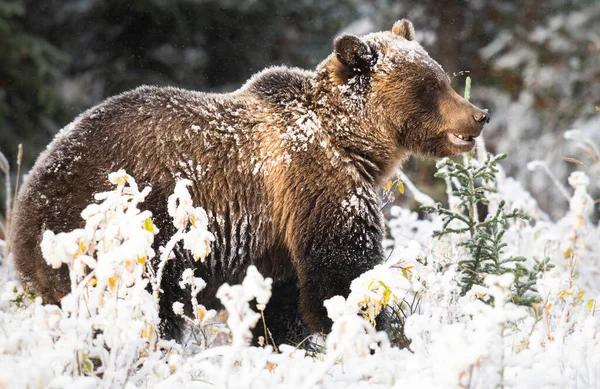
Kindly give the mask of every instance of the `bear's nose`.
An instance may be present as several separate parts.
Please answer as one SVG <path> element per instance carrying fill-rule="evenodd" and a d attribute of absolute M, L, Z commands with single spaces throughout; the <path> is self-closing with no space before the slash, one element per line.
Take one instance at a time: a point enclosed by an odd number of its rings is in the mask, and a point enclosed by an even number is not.
<path fill-rule="evenodd" d="M 473 117 L 475 121 L 481 124 L 485 123 L 489 123 L 490 119 L 490 115 L 486 112 L 482 110 L 478 110 L 474 115 L 473 113 Z"/>

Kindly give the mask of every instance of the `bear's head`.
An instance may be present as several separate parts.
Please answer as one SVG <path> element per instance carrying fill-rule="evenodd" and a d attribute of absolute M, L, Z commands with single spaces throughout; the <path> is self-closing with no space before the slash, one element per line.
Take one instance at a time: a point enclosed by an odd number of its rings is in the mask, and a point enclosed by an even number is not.
<path fill-rule="evenodd" d="M 334 43 L 334 53 L 320 67 L 328 70 L 330 81 L 356 101 L 361 101 L 357 108 L 365 121 L 369 123 L 374 131 L 383 131 L 392 136 L 402 149 L 415 154 L 442 157 L 455 155 L 471 150 L 475 144 L 475 138 L 480 135 L 484 125 L 490 120 L 489 114 L 470 103 L 452 89 L 449 78 L 442 68 L 414 39 L 414 28 L 410 21 L 404 19 L 395 23 L 391 30 L 362 36 L 344 35 L 337 38 Z"/>

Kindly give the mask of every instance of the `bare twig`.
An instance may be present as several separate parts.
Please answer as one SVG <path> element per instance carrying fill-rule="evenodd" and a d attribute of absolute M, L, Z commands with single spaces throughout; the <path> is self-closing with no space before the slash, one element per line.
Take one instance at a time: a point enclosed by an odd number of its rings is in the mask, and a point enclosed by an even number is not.
<path fill-rule="evenodd" d="M 549 168 L 546 162 L 538 160 L 528 162 L 527 166 L 528 170 L 533 171 L 538 169 L 543 171 L 549 177 L 564 199 L 569 202 L 571 198 L 571 195 Z"/>
<path fill-rule="evenodd" d="M 296 345 L 294 349 L 295 350 L 299 349 L 301 345 L 312 337 L 312 334 L 311 334 L 307 336 L 298 343 Z"/>
<path fill-rule="evenodd" d="M 594 151 L 589 149 L 585 147 L 579 146 L 580 147 L 576 147 L 584 153 L 594 161 L 594 163 L 598 163 L 599 161 L 599 157 L 598 155 L 594 153 Z"/>
<path fill-rule="evenodd" d="M 568 157 L 563 157 L 563 160 L 568 162 L 576 164 L 582 167 L 586 168 L 589 167 L 582 162 L 574 158 Z"/>
<path fill-rule="evenodd" d="M 3 279 L 7 281 L 8 275 L 8 267 L 7 263 L 8 259 L 9 247 L 8 239 L 9 233 L 10 208 L 11 204 L 11 192 L 10 167 L 9 163 L 4 154 L 0 152 L 0 170 L 4 173 L 5 177 L 6 205 L 6 224 L 2 224 L 1 229 L 4 234 L 4 237 L 6 244 L 4 248 L 2 267 L 4 268 L 3 275 Z"/>
<path fill-rule="evenodd" d="M 267 331 L 266 321 L 264 315 L 264 308 L 265 310 L 264 304 L 259 304 L 258 303 L 257 308 L 260 312 L 262 320 L 263 328 L 265 336 L 265 342 L 267 346 L 269 343 L 269 337 Z"/>
<path fill-rule="evenodd" d="M 18 148 L 17 167 L 17 171 L 15 187 L 12 204 L 13 205 L 16 203 L 17 195 L 19 187 L 19 182 L 21 167 L 22 158 L 23 152 L 23 148 L 22 144 L 19 144 Z M 9 215 L 7 218 L 7 223 L 9 231 L 10 229 L 11 218 Z M 7 201 L 9 201 L 8 198 Z"/>
<path fill-rule="evenodd" d="M 0 170 L 4 173 L 5 177 L 5 185 L 6 197 L 5 201 L 6 201 L 5 205 L 6 209 L 6 220 L 8 221 L 10 218 L 11 196 L 12 197 L 11 193 L 12 189 L 10 177 L 10 165 L 4 154 L 0 152 Z"/>
<path fill-rule="evenodd" d="M 8 270 L 9 266 L 8 264 L 11 241 L 10 242 L 10 237 L 12 214 L 12 207 L 15 203 L 19 185 L 19 178 L 21 166 L 23 149 L 22 144 L 19 144 L 18 149 L 16 182 L 14 191 L 14 195 L 12 195 L 12 188 L 10 176 L 10 165 L 4 155 L 0 152 L 0 170 L 2 170 L 5 175 L 6 189 L 6 219 L 5 223 L 2 227 L 3 232 L 4 230 L 6 245 L 5 244 L 4 260 L 2 264 L 3 268 L 3 275 L 6 281 L 8 278 Z"/>

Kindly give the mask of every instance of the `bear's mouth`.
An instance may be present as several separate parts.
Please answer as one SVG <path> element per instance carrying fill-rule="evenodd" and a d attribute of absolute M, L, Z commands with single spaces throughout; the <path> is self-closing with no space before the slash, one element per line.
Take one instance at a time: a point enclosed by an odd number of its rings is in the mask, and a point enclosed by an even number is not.
<path fill-rule="evenodd" d="M 456 134 L 451 132 L 447 132 L 447 134 L 449 141 L 455 145 L 460 146 L 473 145 L 475 141 L 476 136 L 465 135 L 461 134 Z"/>

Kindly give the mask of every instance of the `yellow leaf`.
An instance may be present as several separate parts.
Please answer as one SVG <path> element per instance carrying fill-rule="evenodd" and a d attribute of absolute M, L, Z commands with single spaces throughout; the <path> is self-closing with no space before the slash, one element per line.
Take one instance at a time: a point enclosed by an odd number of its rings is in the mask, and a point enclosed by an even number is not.
<path fill-rule="evenodd" d="M 594 299 L 590 299 L 587 304 L 587 308 L 591 311 L 592 311 L 595 305 L 595 301 Z"/>
<path fill-rule="evenodd" d="M 143 265 L 144 264 L 145 264 L 147 259 L 146 257 L 142 257 L 138 256 L 137 261 L 138 263 Z"/>
<path fill-rule="evenodd" d="M 149 325 L 149 330 L 148 339 L 151 339 L 153 337 L 154 333 L 154 327 L 151 325 Z"/>
<path fill-rule="evenodd" d="M 146 324 L 147 329 L 142 330 L 142 334 L 141 332 L 142 337 L 146 338 L 149 340 L 151 340 L 154 334 L 154 328 L 152 325 L 148 324 Z"/>
<path fill-rule="evenodd" d="M 565 290 L 561 290 L 560 292 L 559 290 L 558 296 L 559 298 L 564 299 L 566 295 L 567 296 L 571 296 L 571 293 Z"/>
<path fill-rule="evenodd" d="M 115 183 L 116 181 L 117 185 L 125 185 L 126 181 L 127 183 L 127 178 L 124 174 L 124 176 L 120 176 L 116 178 Z"/>
<path fill-rule="evenodd" d="M 387 182 L 384 188 L 385 191 L 389 191 L 391 188 L 393 184 L 393 183 L 391 180 Z"/>
<path fill-rule="evenodd" d="M 410 278 L 408 276 L 408 272 L 406 268 L 403 268 L 402 270 L 402 274 L 406 279 Z"/>
<path fill-rule="evenodd" d="M 91 362 L 87 360 L 86 359 L 83 363 L 88 373 L 91 373 L 93 370 L 93 366 Z"/>
<path fill-rule="evenodd" d="M 386 284 L 382 281 L 378 281 L 386 290 L 389 289 Z"/>
<path fill-rule="evenodd" d="M 271 372 L 273 372 L 276 368 L 278 365 L 271 362 L 268 362 L 266 366 L 265 365 L 265 369 Z M 291 355 L 290 356 L 291 358 Z"/>
<path fill-rule="evenodd" d="M 144 229 L 154 234 L 155 232 L 155 228 L 153 223 L 151 219 L 150 218 L 146 218 L 144 222 Z"/>
<path fill-rule="evenodd" d="M 384 292 L 384 300 L 383 305 L 386 306 L 387 306 L 389 299 L 391 296 L 391 290 L 386 288 L 386 290 Z"/>
<path fill-rule="evenodd" d="M 81 252 L 84 253 L 85 253 L 87 249 L 84 242 L 83 241 L 79 241 L 79 247 Z"/>
<path fill-rule="evenodd" d="M 398 190 L 400 194 L 404 194 L 404 186 L 402 181 L 399 181 L 397 185 Z"/>

